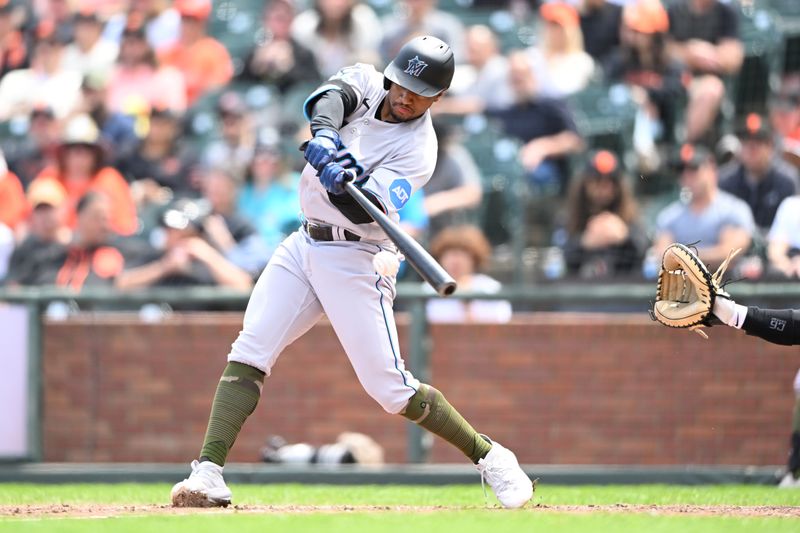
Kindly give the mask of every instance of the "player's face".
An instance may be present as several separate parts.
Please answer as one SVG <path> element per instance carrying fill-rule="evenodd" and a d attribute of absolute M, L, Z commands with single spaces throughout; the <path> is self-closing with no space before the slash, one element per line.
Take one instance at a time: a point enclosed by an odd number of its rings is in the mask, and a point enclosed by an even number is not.
<path fill-rule="evenodd" d="M 422 96 L 402 87 L 396 83 L 392 83 L 387 96 L 387 103 L 382 112 L 382 118 L 388 122 L 404 122 L 416 119 L 423 115 L 431 106 L 435 102 L 439 100 L 441 94 L 431 97 Z"/>

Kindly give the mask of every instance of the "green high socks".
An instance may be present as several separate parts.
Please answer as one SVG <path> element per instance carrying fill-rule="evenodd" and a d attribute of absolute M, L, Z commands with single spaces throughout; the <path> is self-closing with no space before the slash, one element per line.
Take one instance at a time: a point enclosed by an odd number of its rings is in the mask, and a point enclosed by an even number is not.
<path fill-rule="evenodd" d="M 265 373 L 251 366 L 236 362 L 229 362 L 220 379 L 213 402 L 208 426 L 200 456 L 201 461 L 208 460 L 220 466 L 224 466 L 228 453 L 239 433 L 245 421 L 255 409 L 261 394 Z"/>
<path fill-rule="evenodd" d="M 486 456 L 491 448 L 491 444 L 477 433 L 472 427 L 445 398 L 441 392 L 429 385 L 421 384 L 418 390 L 410 400 L 402 415 L 430 432 L 439 436 L 459 449 L 475 463 Z"/>

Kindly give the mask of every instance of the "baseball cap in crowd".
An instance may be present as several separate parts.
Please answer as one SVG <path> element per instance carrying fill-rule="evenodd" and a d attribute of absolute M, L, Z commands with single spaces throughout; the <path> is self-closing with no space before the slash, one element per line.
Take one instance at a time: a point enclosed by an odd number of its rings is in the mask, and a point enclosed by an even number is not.
<path fill-rule="evenodd" d="M 66 193 L 63 186 L 52 180 L 35 180 L 29 187 L 27 194 L 28 201 L 31 207 L 35 209 L 38 207 L 45 205 L 54 207 L 58 207 L 63 204 L 66 199 Z"/>
<path fill-rule="evenodd" d="M 173 7 L 178 11 L 181 16 L 191 18 L 202 20 L 208 19 L 212 10 L 212 5 L 211 0 L 176 0 Z"/>
<path fill-rule="evenodd" d="M 713 159 L 713 154 L 709 149 L 701 145 L 686 143 L 681 146 L 673 155 L 671 162 L 671 166 L 678 172 L 682 172 L 686 169 L 697 169 L 705 163 Z"/>
<path fill-rule="evenodd" d="M 578 12 L 574 6 L 561 2 L 543 4 L 540 8 L 540 15 L 544 20 L 555 23 L 563 27 L 575 27 L 579 25 L 580 21 Z"/>
<path fill-rule="evenodd" d="M 175 201 L 166 208 L 161 217 L 161 224 L 165 227 L 178 230 L 193 229 L 197 231 L 201 231 L 203 222 L 210 213 L 211 209 L 209 203 L 204 200 L 197 200 L 182 198 Z"/>
<path fill-rule="evenodd" d="M 626 5 L 623 12 L 623 21 L 626 26 L 637 32 L 646 34 L 665 33 L 669 30 L 669 20 L 667 12 L 660 0 L 636 0 L 635 2 Z"/>
<path fill-rule="evenodd" d="M 100 24 L 101 21 L 96 11 L 88 8 L 84 8 L 75 13 L 73 20 L 75 24 L 85 22 L 95 24 Z"/>
<path fill-rule="evenodd" d="M 617 157 L 611 152 L 607 150 L 599 150 L 590 156 L 587 171 L 587 175 L 593 177 L 608 177 L 616 179 L 620 178 L 620 170 Z"/>
<path fill-rule="evenodd" d="M 736 132 L 736 136 L 742 141 L 749 140 L 772 141 L 772 131 L 768 122 L 765 118 L 758 114 L 754 113 L 750 113 L 737 125 Z"/>

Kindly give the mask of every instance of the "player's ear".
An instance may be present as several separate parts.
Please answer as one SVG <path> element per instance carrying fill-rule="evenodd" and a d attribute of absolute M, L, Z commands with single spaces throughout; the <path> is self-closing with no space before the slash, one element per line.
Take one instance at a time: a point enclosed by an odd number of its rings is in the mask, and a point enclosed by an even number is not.
<path fill-rule="evenodd" d="M 434 97 L 433 96 L 433 101 L 434 103 L 439 101 L 439 100 L 447 91 L 448 90 L 443 90 L 445 91 L 442 91 Z"/>

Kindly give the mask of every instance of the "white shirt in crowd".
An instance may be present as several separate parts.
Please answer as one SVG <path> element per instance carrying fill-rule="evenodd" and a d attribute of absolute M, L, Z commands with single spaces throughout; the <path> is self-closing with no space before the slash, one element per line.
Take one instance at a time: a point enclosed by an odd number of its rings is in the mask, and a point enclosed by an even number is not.
<path fill-rule="evenodd" d="M 432 323 L 506 323 L 510 321 L 512 316 L 512 308 L 511 303 L 505 300 L 467 300 L 436 298 L 428 300 L 426 308 L 428 321 Z M 475 274 L 472 278 L 472 283 L 468 291 L 477 293 L 492 294 L 499 292 L 502 286 L 498 281 L 484 274 Z M 426 291 L 433 292 L 429 284 L 424 285 Z"/>
<path fill-rule="evenodd" d="M 778 209 L 767 239 L 771 241 L 776 240 L 787 242 L 791 248 L 800 248 L 800 196 L 792 196 L 783 200 Z"/>

